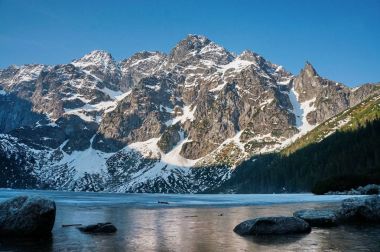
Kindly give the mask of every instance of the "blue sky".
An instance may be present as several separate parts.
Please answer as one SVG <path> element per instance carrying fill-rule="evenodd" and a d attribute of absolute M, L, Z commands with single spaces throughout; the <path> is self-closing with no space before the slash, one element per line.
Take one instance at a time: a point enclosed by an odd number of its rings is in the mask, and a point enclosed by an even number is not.
<path fill-rule="evenodd" d="M 257 1 L 186 1 L 182 0 L 152 1 L 139 0 L 127 1 L 68 0 L 64 1 L 42 0 L 0 0 L 0 68 L 6 67 L 11 64 L 40 63 L 49 64 L 67 63 L 95 49 L 107 50 L 118 60 L 124 59 L 141 50 L 156 50 L 167 52 L 181 39 L 188 34 L 202 34 L 231 51 L 239 53 L 245 49 L 250 49 L 260 54 L 274 63 L 282 65 L 295 74 L 302 68 L 306 60 L 310 61 L 322 76 L 353 86 L 362 83 L 380 81 L 380 0 L 339 0 L 311 1 L 307 0 Z"/>

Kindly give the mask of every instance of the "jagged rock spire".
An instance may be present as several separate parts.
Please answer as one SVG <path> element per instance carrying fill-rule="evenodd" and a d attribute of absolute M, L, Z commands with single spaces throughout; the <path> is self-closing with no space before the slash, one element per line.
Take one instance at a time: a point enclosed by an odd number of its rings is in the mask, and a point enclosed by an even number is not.
<path fill-rule="evenodd" d="M 301 71 L 301 75 L 304 74 L 305 74 L 310 77 L 317 76 L 318 76 L 318 74 L 315 69 L 309 61 L 306 61 L 304 68 Z"/>

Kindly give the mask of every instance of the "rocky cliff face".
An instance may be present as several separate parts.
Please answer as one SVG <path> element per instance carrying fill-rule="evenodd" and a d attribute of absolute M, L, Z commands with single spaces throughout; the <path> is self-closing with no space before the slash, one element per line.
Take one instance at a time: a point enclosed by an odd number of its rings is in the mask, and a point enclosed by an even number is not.
<path fill-rule="evenodd" d="M 307 62 L 304 68 L 294 80 L 294 89 L 299 95 L 298 99 L 302 102 L 311 101 L 311 105 L 315 107 L 315 110 L 311 112 L 307 115 L 307 120 L 310 124 L 314 125 L 318 124 L 335 115 L 357 104 L 375 92 L 377 88 L 375 85 L 364 85 L 356 89 L 351 89 L 340 83 L 328 80 L 319 76 L 317 72 L 309 62 Z"/>
<path fill-rule="evenodd" d="M 38 186 L 74 190 L 133 192 L 200 192 L 211 188 L 228 179 L 234 166 L 243 160 L 255 154 L 279 150 L 320 123 L 360 102 L 378 91 L 378 86 L 369 84 L 353 89 L 320 77 L 309 62 L 297 77 L 252 51 L 245 51 L 237 56 L 203 36 L 189 35 L 178 43 L 168 55 L 158 52 L 141 52 L 117 63 L 109 53 L 102 51 L 94 51 L 68 64 L 52 66 L 35 65 L 15 66 L 0 70 L 0 132 L 11 134 L 13 141 L 30 150 L 26 156 L 34 158 L 33 172 Z"/>

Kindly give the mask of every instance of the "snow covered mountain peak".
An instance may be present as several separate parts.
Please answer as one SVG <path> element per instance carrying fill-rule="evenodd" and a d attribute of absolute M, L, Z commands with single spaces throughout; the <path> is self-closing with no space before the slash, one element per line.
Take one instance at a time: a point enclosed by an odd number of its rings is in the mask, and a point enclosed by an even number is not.
<path fill-rule="evenodd" d="M 99 65 L 109 64 L 114 62 L 114 60 L 112 56 L 109 52 L 102 50 L 95 50 L 85 55 L 81 58 L 73 61 L 72 63 L 76 66 L 82 67 L 91 64 L 101 66 Z"/>
<path fill-rule="evenodd" d="M 170 54 L 170 58 L 178 58 L 192 52 L 199 52 L 200 50 L 211 42 L 209 39 L 203 36 L 195 35 L 188 35 L 187 37 L 178 42 L 174 48 L 172 50 Z"/>
<path fill-rule="evenodd" d="M 250 50 L 244 50 L 239 56 L 238 54 L 238 58 L 245 60 L 254 61 L 256 61 L 263 57 L 260 56 L 260 55 Z"/>
<path fill-rule="evenodd" d="M 203 47 L 212 42 L 211 41 L 211 40 L 206 37 L 207 36 L 201 35 L 193 34 L 189 34 L 176 45 L 178 46 L 182 46 L 186 45 L 190 48 L 196 48 L 198 49 Z"/>
<path fill-rule="evenodd" d="M 72 64 L 86 73 L 92 75 L 96 78 L 98 78 L 102 81 L 106 81 L 108 83 L 107 87 L 113 90 L 118 90 L 118 84 L 121 78 L 120 70 L 118 64 L 114 59 L 111 54 L 105 51 L 101 50 L 94 50 L 81 58 L 73 61 Z"/>
<path fill-rule="evenodd" d="M 204 60 L 213 62 L 217 64 L 227 64 L 233 60 L 234 56 L 224 48 L 218 45 L 210 40 L 204 36 L 198 35 L 188 35 L 186 38 L 177 43 L 177 44 L 172 50 L 169 55 L 169 63 L 173 65 L 181 63 L 182 64 L 193 64 L 200 60 Z"/>
<path fill-rule="evenodd" d="M 6 133 L 16 138 L 10 142 L 0 134 L 0 138 L 10 146 L 19 141 L 26 145 L 15 146 L 37 161 L 29 167 L 41 183 L 53 188 L 76 190 L 103 190 L 123 192 L 201 192 L 229 178 L 233 167 L 253 155 L 275 150 L 332 116 L 363 100 L 373 92 L 373 84 L 352 91 L 343 85 L 319 77 L 312 66 L 306 65 L 299 75 L 294 76 L 281 66 L 272 63 L 256 53 L 248 50 L 237 56 L 205 37 L 198 35 L 188 35 L 175 46 L 169 55 L 159 52 L 145 51 L 139 52 L 120 62 L 116 62 L 108 52 L 96 50 L 69 64 L 48 67 L 41 65 L 14 66 L 0 71 L 0 114 L 0 133 Z"/>

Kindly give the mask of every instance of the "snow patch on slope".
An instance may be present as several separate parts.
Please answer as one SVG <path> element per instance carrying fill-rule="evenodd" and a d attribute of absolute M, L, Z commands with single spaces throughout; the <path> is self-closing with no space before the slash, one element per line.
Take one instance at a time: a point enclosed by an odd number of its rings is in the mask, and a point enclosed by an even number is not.
<path fill-rule="evenodd" d="M 185 123 L 188 120 L 192 121 L 195 119 L 194 114 L 194 113 L 196 110 L 196 106 L 192 107 L 192 105 L 187 105 L 182 108 L 182 115 L 180 115 L 172 119 L 165 122 L 166 126 L 174 125 L 179 122 L 181 123 Z M 170 110 L 166 110 L 170 113 L 172 113 L 173 112 L 169 109 Z"/>
<path fill-rule="evenodd" d="M 303 110 L 300 103 L 298 101 L 298 94 L 293 87 L 288 94 L 289 98 L 293 108 L 293 111 L 292 111 L 296 118 L 296 127 L 298 128 L 302 126 L 303 122 L 304 111 Z"/>
<path fill-rule="evenodd" d="M 169 177 L 175 177 L 177 182 L 182 183 L 180 178 L 184 179 L 192 172 L 189 168 L 193 167 L 198 160 L 190 160 L 181 156 L 180 153 L 183 144 L 189 141 L 184 135 L 184 132 L 180 132 L 180 140 L 174 148 L 169 152 L 165 154 L 158 148 L 157 143 L 160 138 L 153 138 L 146 141 L 133 143 L 123 149 L 124 152 L 134 151 L 142 155 L 149 160 L 154 162 L 146 166 L 135 173 L 131 174 L 131 178 L 125 186 L 119 189 L 122 191 L 128 188 L 138 187 L 139 185 L 151 183 L 158 179 L 165 181 L 165 183 L 170 184 Z"/>
<path fill-rule="evenodd" d="M 151 54 L 149 57 L 137 60 L 128 66 L 130 67 L 139 66 L 137 65 L 143 64 L 152 63 L 150 62 L 156 63 L 162 60 L 162 56 L 161 55 L 156 53 L 157 52 L 147 52 Z"/>
<path fill-rule="evenodd" d="M 180 140 L 174 148 L 170 152 L 166 153 L 162 152 L 157 145 L 160 138 L 153 138 L 143 142 L 137 142 L 130 144 L 127 148 L 131 149 L 138 152 L 145 157 L 151 159 L 156 159 L 164 165 L 169 165 L 177 167 L 175 168 L 184 167 L 193 167 L 198 160 L 192 160 L 184 158 L 180 154 L 183 144 L 189 141 L 187 138 L 184 138 L 184 132 L 179 132 L 180 136 Z"/>
<path fill-rule="evenodd" d="M 117 103 L 126 97 L 132 92 L 130 91 L 123 93 L 119 91 L 113 91 L 109 89 L 105 88 L 104 89 L 107 93 L 108 92 L 113 100 L 109 101 L 104 101 L 94 104 L 86 104 L 80 108 L 70 109 L 64 108 L 65 114 L 71 114 L 79 116 L 79 117 L 85 121 L 87 121 L 91 122 L 95 121 L 99 123 L 102 120 L 98 116 L 89 114 L 89 112 L 102 112 L 106 113 L 110 112 L 116 108 L 117 107 Z M 71 97 L 71 99 L 75 99 L 77 97 Z"/>
<path fill-rule="evenodd" d="M 187 159 L 180 155 L 180 152 L 182 148 L 183 144 L 190 141 L 189 139 L 184 137 L 184 132 L 181 131 L 179 132 L 180 136 L 180 140 L 174 148 L 169 152 L 163 155 L 162 156 L 162 162 L 173 165 L 181 167 L 190 167 L 194 166 L 199 159 L 195 160 L 193 160 Z"/>
<path fill-rule="evenodd" d="M 78 179 L 82 177 L 87 173 L 88 174 L 100 173 L 102 171 L 106 170 L 106 163 L 107 159 L 111 157 L 114 153 L 106 153 L 96 150 L 92 148 L 92 143 L 95 135 L 90 140 L 91 144 L 89 148 L 83 151 L 73 151 L 70 155 L 63 151 L 63 158 L 56 165 L 66 165 L 70 168 L 74 168 L 76 171 L 75 178 Z M 63 147 L 67 141 L 65 141 L 61 146 Z"/>
<path fill-rule="evenodd" d="M 301 108 L 303 111 L 302 121 L 302 125 L 298 128 L 300 131 L 300 132 L 302 135 L 310 131 L 317 126 L 315 125 L 311 125 L 307 120 L 307 116 L 308 114 L 316 109 L 314 105 L 316 98 L 312 98 L 314 99 L 301 103 Z"/>
<path fill-rule="evenodd" d="M 281 148 L 282 148 L 290 144 L 296 140 L 298 138 L 304 135 L 316 127 L 318 125 L 311 125 L 307 120 L 307 116 L 308 114 L 316 109 L 314 105 L 316 98 L 300 103 L 299 100 L 299 94 L 295 91 L 294 87 L 290 90 L 289 94 L 289 98 L 293 108 L 292 112 L 293 112 L 296 118 L 296 126 L 299 131 L 299 132 L 283 142 L 282 141 Z"/>
<path fill-rule="evenodd" d="M 229 77 L 228 76 L 228 75 L 242 71 L 245 68 L 249 66 L 254 64 L 253 62 L 236 58 L 231 62 L 225 65 L 219 65 L 216 74 L 221 76 L 222 82 L 221 84 L 214 88 L 209 90 L 211 92 L 216 92 L 221 90 L 226 86 L 228 82 L 225 78 Z M 212 76 L 207 79 L 211 81 L 215 78 L 215 75 L 212 75 Z"/>
<path fill-rule="evenodd" d="M 291 111 L 295 114 L 296 118 L 296 126 L 299 131 L 301 131 L 298 133 L 302 135 L 313 129 L 316 125 L 311 125 L 307 120 L 307 115 L 311 112 L 315 110 L 314 103 L 316 99 L 316 98 L 300 103 L 299 100 L 299 94 L 295 91 L 294 87 L 290 90 L 289 94 L 289 98 L 291 103 L 293 107 L 293 111 Z"/>

